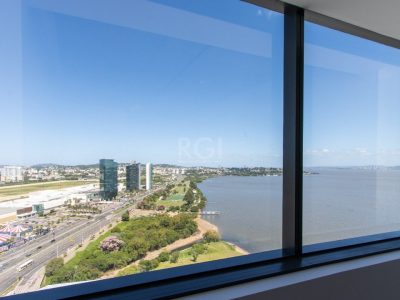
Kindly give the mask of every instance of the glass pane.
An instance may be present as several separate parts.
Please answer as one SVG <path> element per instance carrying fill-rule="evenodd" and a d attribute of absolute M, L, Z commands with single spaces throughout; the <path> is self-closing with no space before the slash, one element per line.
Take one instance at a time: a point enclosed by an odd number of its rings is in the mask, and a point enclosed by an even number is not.
<path fill-rule="evenodd" d="M 400 230 L 400 119 L 398 113 L 400 109 L 400 50 L 310 23 L 305 23 L 305 76 L 304 99 L 304 166 L 309 173 L 304 176 L 304 243 L 308 244 L 345 239 Z"/>
<path fill-rule="evenodd" d="M 28 0 L 23 1 L 2 1 L 0 5 L 0 34 L 5 42 L 0 44 L 0 96 L 3 126 L 0 154 L 0 252 L 0 292 L 24 292 L 48 285 L 118 276 L 281 248 L 282 139 L 283 15 L 240 1 L 137 0 L 133 1 L 85 0 Z"/>

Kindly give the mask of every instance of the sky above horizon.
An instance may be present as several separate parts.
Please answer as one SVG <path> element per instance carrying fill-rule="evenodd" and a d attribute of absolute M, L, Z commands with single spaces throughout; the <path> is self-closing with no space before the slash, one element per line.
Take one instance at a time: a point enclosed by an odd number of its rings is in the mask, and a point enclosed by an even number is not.
<path fill-rule="evenodd" d="M 0 164 L 30 165 L 39 163 L 76 164 L 96 163 L 101 158 L 112 158 L 120 162 L 132 161 L 176 164 L 186 166 L 282 166 L 283 102 L 283 15 L 240 1 L 153 0 L 121 1 L 117 7 L 111 0 L 64 1 L 26 0 L 19 6 L 12 1 L 1 2 L 0 32 L 9 42 L 0 46 L 0 80 L 6 84 L 0 89 L 0 104 L 2 108 L 3 142 L 0 148 Z M 399 112 L 400 108 L 399 72 L 400 60 L 398 50 L 307 23 L 305 30 L 305 90 L 304 157 L 306 166 L 400 165 Z"/>

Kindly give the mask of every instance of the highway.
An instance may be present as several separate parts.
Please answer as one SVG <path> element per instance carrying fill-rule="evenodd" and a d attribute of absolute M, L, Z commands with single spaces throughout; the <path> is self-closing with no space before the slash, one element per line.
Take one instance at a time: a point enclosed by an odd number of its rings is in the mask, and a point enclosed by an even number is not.
<path fill-rule="evenodd" d="M 0 257 L 0 295 L 2 294 L 19 280 L 26 281 L 37 271 L 48 263 L 52 259 L 63 254 L 74 247 L 75 248 L 85 240 L 98 232 L 106 226 L 120 219 L 122 214 L 125 210 L 124 208 L 117 213 L 114 213 L 124 206 L 128 202 L 120 202 L 116 207 L 110 208 L 91 219 L 78 221 L 69 225 L 58 228 L 55 236 L 51 233 L 45 235 L 24 245 L 6 253 Z M 33 260 L 33 264 L 25 269 L 19 272 L 16 269 L 19 265 L 31 259 Z M 136 197 L 130 207 L 151 193 L 147 191 L 145 194 Z M 162 188 L 150 192 L 154 193 Z"/>

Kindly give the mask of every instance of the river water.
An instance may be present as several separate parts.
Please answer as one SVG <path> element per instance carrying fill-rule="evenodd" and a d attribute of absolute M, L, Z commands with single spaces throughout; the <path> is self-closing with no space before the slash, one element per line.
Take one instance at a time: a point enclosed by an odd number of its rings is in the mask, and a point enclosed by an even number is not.
<path fill-rule="evenodd" d="M 400 170 L 373 170 L 321 168 L 313 170 L 319 174 L 304 176 L 303 207 L 303 237 L 305 245 L 391 231 L 400 230 Z M 206 210 L 220 211 L 220 215 L 202 217 L 218 226 L 222 239 L 237 244 L 251 253 L 281 248 L 282 198 L 282 177 L 278 176 L 248 177 L 227 176 L 208 179 L 198 185 L 208 199 Z"/>

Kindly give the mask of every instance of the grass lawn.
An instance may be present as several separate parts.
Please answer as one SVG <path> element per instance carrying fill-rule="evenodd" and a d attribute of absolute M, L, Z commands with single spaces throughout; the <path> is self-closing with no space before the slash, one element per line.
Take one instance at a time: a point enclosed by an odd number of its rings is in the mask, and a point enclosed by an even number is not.
<path fill-rule="evenodd" d="M 167 208 L 171 206 L 180 206 L 184 204 L 183 197 L 184 199 L 185 194 L 189 187 L 189 181 L 182 182 L 182 186 L 177 186 L 177 185 L 171 190 L 170 194 L 167 198 L 166 200 L 161 200 L 157 201 L 157 205 L 163 205 Z"/>
<path fill-rule="evenodd" d="M 172 206 L 180 206 L 184 204 L 185 202 L 181 200 L 158 200 L 156 204 L 158 206 L 162 205 L 166 207 L 167 208 L 171 207 Z"/>
<path fill-rule="evenodd" d="M 182 186 L 179 186 L 177 185 L 172 189 L 171 194 L 175 191 L 176 191 L 176 194 L 174 195 L 179 194 L 184 195 L 188 189 L 189 187 L 189 183 L 191 182 L 187 181 L 183 181 L 185 182 L 182 182 Z"/>
<path fill-rule="evenodd" d="M 132 266 L 129 266 L 125 268 L 118 272 L 117 276 L 122 276 L 129 275 L 133 274 L 138 273 L 138 267 L 134 265 L 130 265 Z"/>
<path fill-rule="evenodd" d="M 183 200 L 184 196 L 183 194 L 173 194 L 169 196 L 166 200 L 167 201 L 178 201 Z"/>
<path fill-rule="evenodd" d="M 62 181 L 48 182 L 32 184 L 18 185 L 0 188 L 0 197 L 14 196 L 19 195 L 24 195 L 33 192 L 37 191 L 46 190 L 60 189 L 64 188 L 80 186 L 95 183 L 98 181 L 84 181 L 73 180 L 69 181 Z"/>
<path fill-rule="evenodd" d="M 192 258 L 189 254 L 191 247 L 180 251 L 178 260 L 176 263 L 166 262 L 161 262 L 155 270 L 175 267 L 197 263 L 227 258 L 242 255 L 242 254 L 236 251 L 234 247 L 223 241 L 207 244 L 207 249 L 204 253 L 199 255 L 196 262 L 192 262 Z M 118 276 L 130 275 L 140 272 L 136 266 L 130 266 L 118 272 Z"/>
<path fill-rule="evenodd" d="M 190 248 L 185 249 L 180 252 L 178 261 L 176 263 L 166 262 L 161 262 L 157 270 L 162 269 L 180 266 L 209 261 L 238 256 L 243 255 L 236 251 L 234 247 L 223 241 L 218 242 L 214 242 L 207 245 L 207 249 L 204 253 L 199 255 L 196 262 L 192 262 L 192 258 L 189 253 L 190 252 Z"/>

